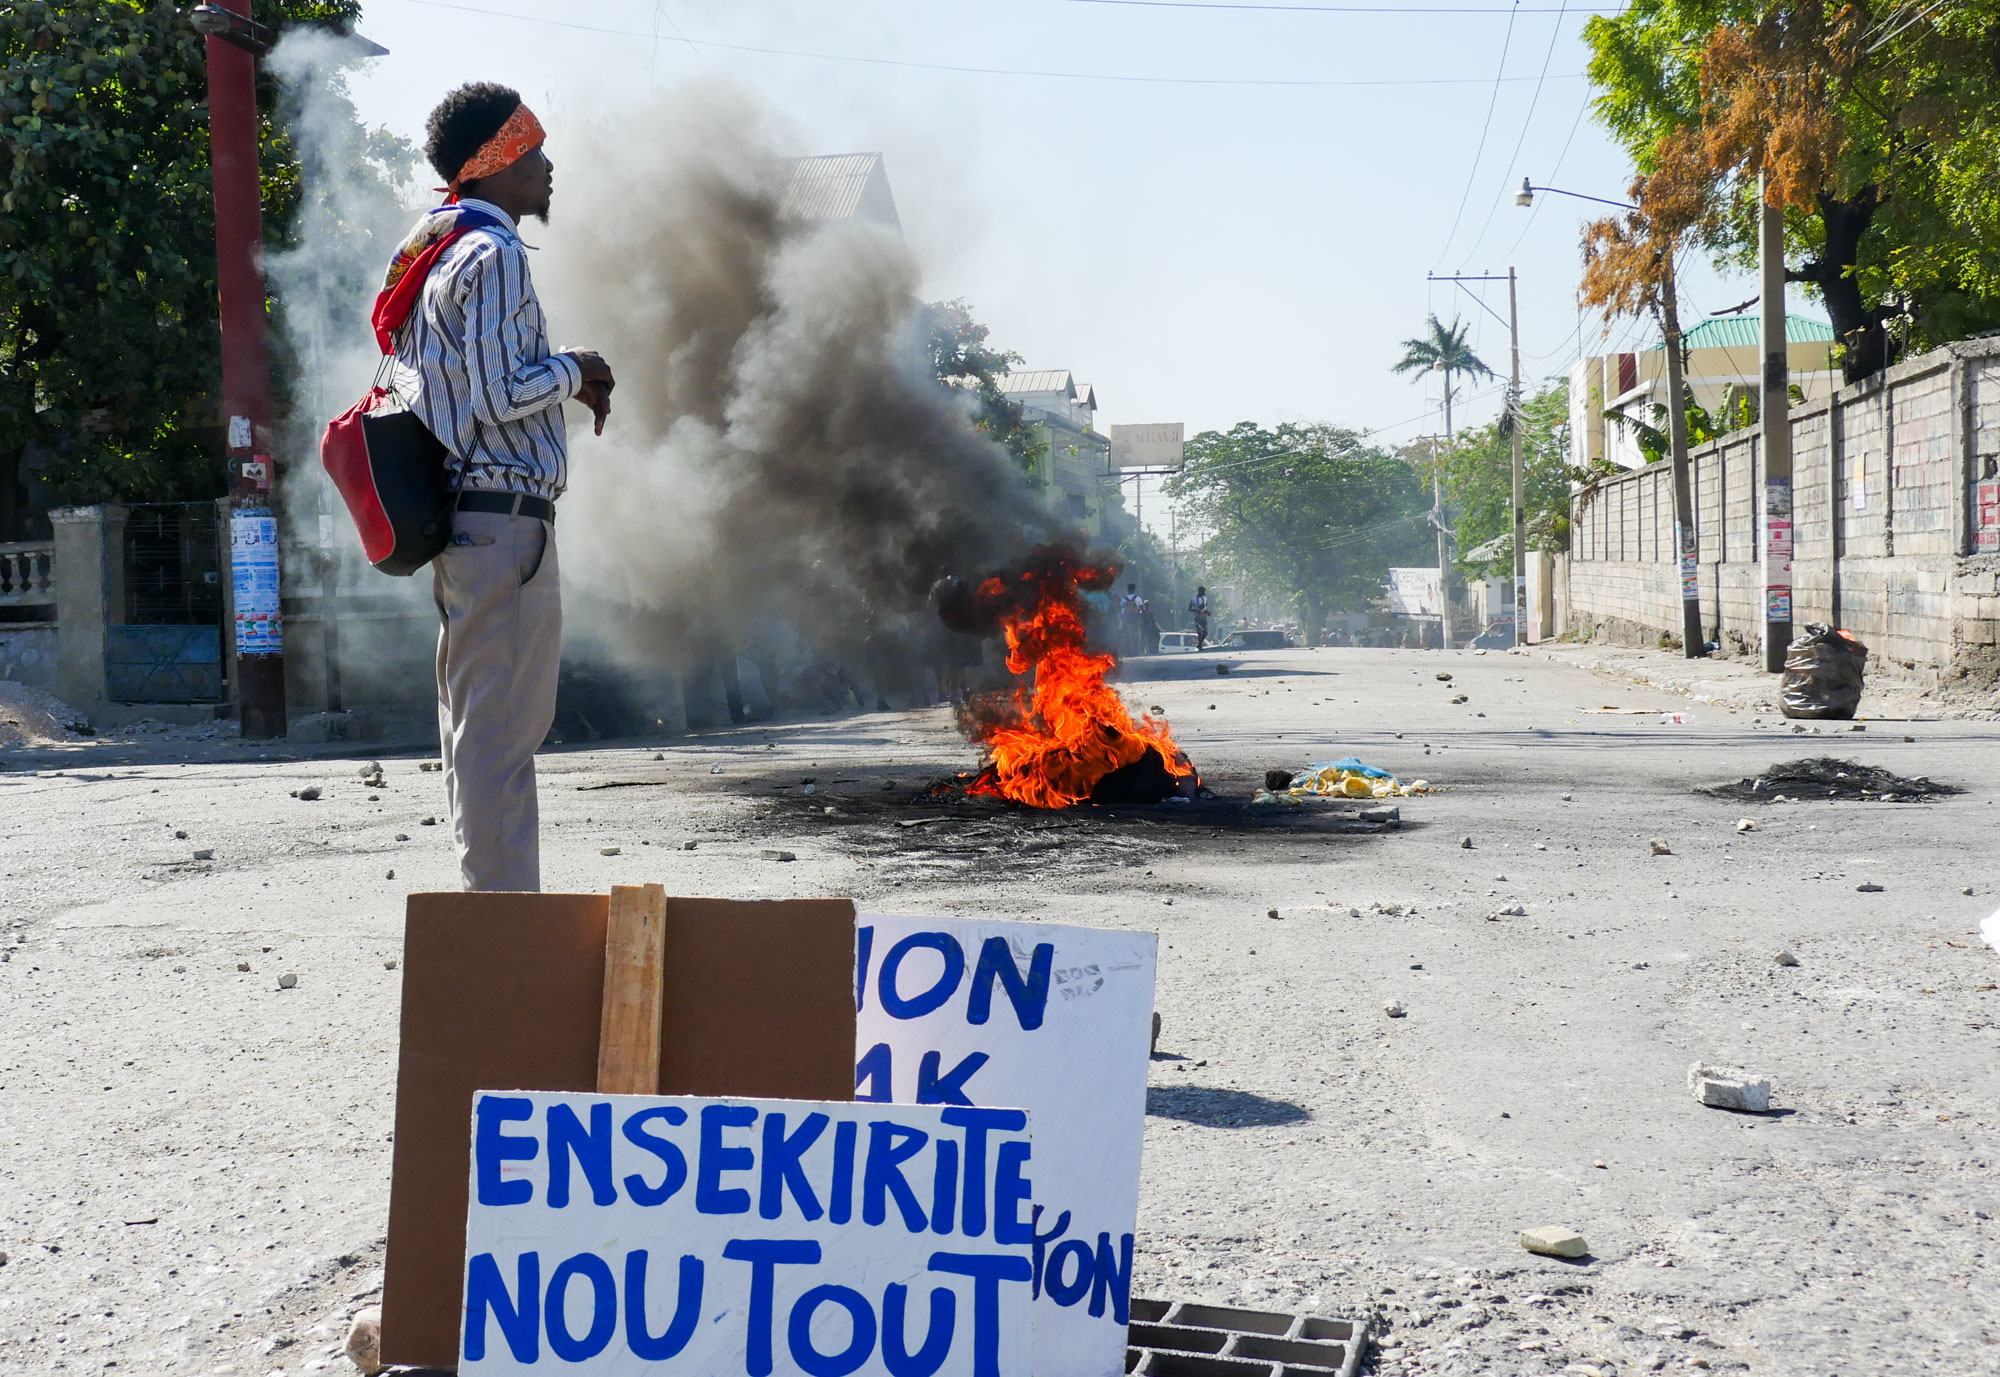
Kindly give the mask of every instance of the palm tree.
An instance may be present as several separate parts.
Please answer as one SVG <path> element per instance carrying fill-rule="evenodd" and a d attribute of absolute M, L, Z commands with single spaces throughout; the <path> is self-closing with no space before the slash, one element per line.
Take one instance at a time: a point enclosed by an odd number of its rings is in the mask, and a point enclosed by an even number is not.
<path fill-rule="evenodd" d="M 1447 442 L 1453 437 L 1452 409 L 1454 374 L 1472 379 L 1491 378 L 1498 376 L 1471 349 L 1466 341 L 1468 326 L 1458 318 L 1447 328 L 1432 313 L 1428 319 L 1428 336 L 1404 341 L 1404 357 L 1392 367 L 1394 372 L 1422 377 L 1435 373 L 1441 375 L 1444 388 L 1444 407 Z"/>
<path fill-rule="evenodd" d="M 1447 445 L 1453 437 L 1452 405 L 1454 373 L 1475 379 L 1497 376 L 1466 344 L 1467 325 L 1455 317 L 1451 327 L 1445 327 L 1432 312 L 1428 318 L 1428 336 L 1404 340 L 1404 357 L 1392 367 L 1394 372 L 1422 377 L 1435 373 L 1442 375 Z M 1447 650 L 1451 645 L 1449 562 L 1449 532 L 1444 519 L 1441 476 L 1442 462 L 1433 454 L 1433 511 L 1430 518 L 1437 532 L 1441 646 Z"/>

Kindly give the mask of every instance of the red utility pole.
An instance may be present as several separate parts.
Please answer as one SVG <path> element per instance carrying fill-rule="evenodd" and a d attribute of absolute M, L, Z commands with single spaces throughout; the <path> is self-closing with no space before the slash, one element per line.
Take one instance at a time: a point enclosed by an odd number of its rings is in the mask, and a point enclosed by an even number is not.
<path fill-rule="evenodd" d="M 227 430 L 236 681 L 242 735 L 253 738 L 280 737 L 287 731 L 276 509 L 268 432 L 270 412 L 266 293 L 260 262 L 263 243 L 259 170 L 259 125 L 256 98 L 256 55 L 224 38 L 213 34 L 206 39 L 216 232 L 223 389 Z M 210 0 L 212 5 L 249 19 L 252 0 Z"/>

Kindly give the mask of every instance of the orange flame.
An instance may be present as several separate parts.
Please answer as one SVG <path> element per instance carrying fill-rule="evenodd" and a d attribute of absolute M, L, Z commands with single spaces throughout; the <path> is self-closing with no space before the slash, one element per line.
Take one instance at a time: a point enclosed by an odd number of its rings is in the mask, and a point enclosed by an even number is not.
<path fill-rule="evenodd" d="M 1103 778 L 1155 751 L 1171 776 L 1194 782 L 1195 770 L 1176 744 L 1164 719 L 1134 717 L 1105 677 L 1118 664 L 1115 654 L 1089 652 L 1080 589 L 1109 586 L 1117 571 L 1055 560 L 1010 576 L 988 578 L 975 592 L 979 604 L 990 608 L 1014 604 L 998 614 L 1008 649 L 1007 668 L 1022 683 L 982 701 L 967 727 L 990 754 L 990 764 L 968 788 L 969 793 L 996 795 L 1037 808 L 1060 809 L 1086 801 Z"/>

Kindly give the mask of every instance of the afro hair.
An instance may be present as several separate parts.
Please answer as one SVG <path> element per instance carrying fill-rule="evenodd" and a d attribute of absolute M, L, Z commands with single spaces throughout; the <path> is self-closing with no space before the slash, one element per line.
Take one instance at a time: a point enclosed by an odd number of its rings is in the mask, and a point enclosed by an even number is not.
<path fill-rule="evenodd" d="M 449 182 L 475 153 L 499 131 L 523 102 L 517 91 L 494 83 L 481 82 L 463 85 L 446 96 L 431 113 L 427 123 L 426 156 L 442 180 Z"/>

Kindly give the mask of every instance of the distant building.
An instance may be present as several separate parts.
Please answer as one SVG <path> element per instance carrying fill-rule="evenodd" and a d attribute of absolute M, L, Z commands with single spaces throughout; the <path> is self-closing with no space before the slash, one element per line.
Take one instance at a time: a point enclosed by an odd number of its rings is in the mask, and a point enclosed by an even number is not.
<path fill-rule="evenodd" d="M 789 179 L 779 209 L 783 219 L 814 221 L 857 221 L 879 225 L 901 235 L 901 225 L 881 153 L 830 154 L 788 159 Z"/>
<path fill-rule="evenodd" d="M 1035 429 L 1047 448 L 1033 475 L 1045 484 L 1045 497 L 1050 506 L 1094 535 L 1101 533 L 1105 502 L 1116 500 L 1116 485 L 1109 468 L 1109 440 L 1095 429 L 1097 402 L 1092 385 L 1076 383 L 1070 370 L 1046 369 L 1009 373 L 996 379 L 999 390 L 1009 401 L 1023 407 L 1024 422 Z"/>
<path fill-rule="evenodd" d="M 1665 347 L 1658 345 L 1642 352 L 1599 355 L 1580 360 L 1572 370 L 1570 390 L 1571 463 L 1580 468 L 1602 458 L 1628 470 L 1643 467 L 1646 461 L 1633 426 L 1618 421 L 1620 415 L 1651 425 L 1660 425 L 1667 397 Z M 1759 319 L 1755 314 L 1713 317 L 1683 331 L 1686 381 L 1698 404 L 1721 422 L 1746 400 L 1753 410 L 1761 398 Z M 1841 386 L 1841 375 L 1833 360 L 1834 332 L 1826 322 L 1792 314 L 1786 318 L 1790 382 L 1810 401 L 1826 396 Z"/>

